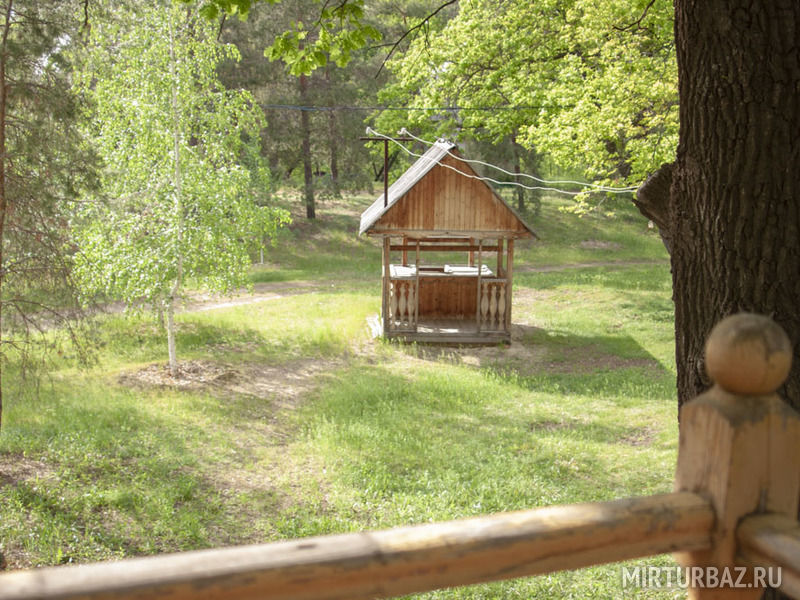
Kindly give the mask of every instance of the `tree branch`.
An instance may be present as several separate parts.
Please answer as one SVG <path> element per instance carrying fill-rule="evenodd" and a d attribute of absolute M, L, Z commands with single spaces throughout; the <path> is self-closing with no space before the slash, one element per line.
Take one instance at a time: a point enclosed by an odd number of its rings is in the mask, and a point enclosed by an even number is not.
<path fill-rule="evenodd" d="M 89 0 L 84 0 L 83 5 L 84 18 L 83 23 L 81 27 L 81 35 L 85 38 L 83 39 L 88 39 L 90 32 L 89 5 Z"/>
<path fill-rule="evenodd" d="M 428 22 L 446 7 L 456 3 L 459 0 L 447 0 L 432 12 L 425 17 L 421 22 L 407 30 L 393 43 L 380 45 L 374 47 L 383 47 L 391 45 L 391 49 L 390 50 L 382 62 L 375 76 L 376 78 L 379 76 L 386 64 L 402 42 L 406 38 L 415 31 L 420 29 L 426 26 Z"/>
<path fill-rule="evenodd" d="M 642 214 L 656 224 L 667 251 L 671 253 L 672 224 L 670 206 L 670 190 L 674 163 L 665 163 L 659 169 L 649 176 L 638 189 L 633 202 Z"/>
<path fill-rule="evenodd" d="M 625 26 L 613 26 L 613 29 L 619 31 L 623 32 L 635 29 L 637 30 L 641 29 L 641 23 L 646 17 L 650 8 L 655 4 L 655 0 L 650 0 L 650 1 L 638 19 L 632 22 Z"/>

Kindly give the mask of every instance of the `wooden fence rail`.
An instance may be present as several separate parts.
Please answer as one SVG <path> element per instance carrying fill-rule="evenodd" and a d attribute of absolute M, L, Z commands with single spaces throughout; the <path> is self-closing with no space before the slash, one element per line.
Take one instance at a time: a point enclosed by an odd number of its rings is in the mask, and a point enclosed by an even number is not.
<path fill-rule="evenodd" d="M 388 597 L 416 592 L 576 568 L 684 549 L 708 549 L 714 516 L 708 501 L 689 492 L 600 503 L 550 507 L 444 523 L 399 528 L 385 531 L 317 537 L 271 544 L 191 552 L 114 562 L 13 573 L 0 577 L 0 596 L 3 600 L 36 598 L 127 599 L 161 598 L 302 600 L 351 600 Z"/>
<path fill-rule="evenodd" d="M 800 598 L 800 526 L 795 519 L 800 495 L 800 417 L 774 394 L 789 372 L 792 350 L 784 332 L 768 319 L 754 315 L 740 315 L 722 321 L 712 332 L 706 350 L 706 367 L 716 386 L 682 408 L 675 493 L 607 502 L 549 507 L 443 523 L 404 527 L 391 530 L 319 537 L 261 545 L 191 552 L 113 562 L 15 572 L 0 575 L 0 600 L 59 599 L 187 599 L 352 600 L 377 598 L 558 571 L 676 551 L 682 565 L 719 571 L 749 566 L 781 568 L 781 589 Z M 762 590 L 690 585 L 689 598 L 698 600 L 758 598 Z"/>
<path fill-rule="evenodd" d="M 773 569 L 781 568 L 781 590 L 796 598 L 800 598 L 800 523 L 786 515 L 763 514 L 746 517 L 737 528 L 737 537 L 738 543 L 737 562 L 752 567 L 758 566 Z"/>

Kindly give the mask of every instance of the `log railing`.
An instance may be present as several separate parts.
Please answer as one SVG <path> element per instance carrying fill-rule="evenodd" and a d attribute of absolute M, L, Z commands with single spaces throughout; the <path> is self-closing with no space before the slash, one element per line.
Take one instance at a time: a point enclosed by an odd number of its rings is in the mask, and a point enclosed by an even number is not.
<path fill-rule="evenodd" d="M 800 598 L 800 523 L 793 519 L 784 515 L 767 513 L 748 516 L 737 526 L 737 562 L 750 567 L 760 567 L 775 570 L 781 568 L 781 589 L 786 593 L 796 598 Z"/>
<path fill-rule="evenodd" d="M 715 387 L 682 407 L 678 463 L 674 493 L 598 503 L 548 507 L 450 522 L 370 532 L 310 538 L 262 545 L 201 551 L 71 567 L 56 567 L 0 575 L 0 600 L 43 598 L 78 599 L 120 598 L 333 600 L 379 598 L 582 567 L 676 551 L 680 562 L 695 572 L 689 580 L 689 597 L 700 600 L 758 598 L 762 592 L 755 568 L 781 568 L 780 589 L 800 598 L 800 526 L 795 519 L 800 495 L 800 417 L 774 394 L 788 375 L 792 350 L 785 333 L 770 320 L 754 315 L 739 315 L 719 323 L 708 340 L 706 365 Z M 719 575 L 735 569 L 733 578 Z"/>

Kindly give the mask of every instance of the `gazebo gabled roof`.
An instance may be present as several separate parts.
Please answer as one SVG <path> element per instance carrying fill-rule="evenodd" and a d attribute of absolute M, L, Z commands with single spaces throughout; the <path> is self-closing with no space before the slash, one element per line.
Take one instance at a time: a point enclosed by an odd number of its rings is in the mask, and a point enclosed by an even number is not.
<path fill-rule="evenodd" d="M 519 216 L 485 181 L 479 179 L 472 168 L 452 151 L 457 147 L 451 142 L 439 140 L 435 143 L 389 187 L 386 202 L 382 193 L 361 215 L 359 234 L 370 233 L 384 233 L 397 229 L 445 231 L 452 234 L 462 230 L 474 233 L 486 225 L 493 234 L 508 233 L 516 237 L 539 237 Z"/>
<path fill-rule="evenodd" d="M 449 152 L 457 146 L 453 143 L 439 140 L 435 143 L 396 180 L 388 189 L 388 202 L 384 203 L 384 197 L 383 193 L 361 215 L 359 234 L 363 234 L 368 230 L 404 195 L 430 171 Z"/>

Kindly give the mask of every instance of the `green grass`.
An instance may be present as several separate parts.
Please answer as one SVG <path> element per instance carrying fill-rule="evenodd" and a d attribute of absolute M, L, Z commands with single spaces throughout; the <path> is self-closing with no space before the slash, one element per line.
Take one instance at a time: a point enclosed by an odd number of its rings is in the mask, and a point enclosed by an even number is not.
<path fill-rule="evenodd" d="M 369 196 L 359 195 L 344 201 L 331 201 L 318 211 L 317 219 L 310 221 L 304 218 L 297 210 L 297 204 L 293 205 L 293 224 L 280 230 L 275 242 L 275 246 L 265 251 L 265 264 L 254 266 L 252 277 L 253 283 L 290 281 L 297 280 L 328 281 L 355 280 L 369 278 L 380 265 L 380 247 L 378 243 L 366 236 L 358 236 L 359 221 L 357 216 L 370 205 L 373 199 Z"/>
<path fill-rule="evenodd" d="M 78 562 L 428 522 L 551 504 L 601 500 L 670 491 L 676 455 L 677 434 L 670 275 L 659 241 L 624 209 L 612 217 L 596 214 L 580 219 L 559 210 L 559 201 L 546 201 L 538 229 L 544 240 L 521 249 L 515 281 L 514 320 L 523 336 L 510 347 L 448 349 L 369 341 L 364 318 L 379 310 L 379 249 L 372 241 L 355 239 L 356 213 L 369 199 L 358 198 L 354 206 L 335 202 L 317 223 L 296 225 L 253 273 L 253 283 L 281 283 L 283 296 L 240 306 L 180 314 L 178 344 L 181 357 L 203 367 L 213 376 L 198 385 L 167 388 L 131 377 L 143 370 L 157 372 L 164 360 L 164 339 L 157 326 L 145 318 L 107 317 L 103 324 L 98 366 L 81 372 L 64 356 L 36 396 L 15 383 L 8 388 L 0 446 L 0 549 L 12 568 Z M 620 589 L 619 564 L 598 568 L 427 594 L 429 599 L 672 597 L 671 593 Z M 536 266 L 627 261 L 644 257 L 648 264 L 585 267 L 539 272 Z M 580 247 L 586 238 L 620 244 L 615 252 Z M 638 564 L 670 564 L 670 558 L 656 557 Z"/>
<path fill-rule="evenodd" d="M 549 196 L 544 198 L 539 216 L 528 213 L 522 215 L 538 234 L 540 240 L 519 240 L 515 247 L 515 266 L 520 269 L 592 263 L 641 261 L 667 264 L 668 256 L 656 230 L 647 228 L 647 222 L 629 201 L 612 197 L 605 201 L 602 208 L 580 216 L 567 212 L 572 200 Z M 330 201 L 315 222 L 306 221 L 298 210 L 299 203 L 293 206 L 294 223 L 280 232 L 275 247 L 265 250 L 265 265 L 256 265 L 252 274 L 253 283 L 303 281 L 345 281 L 349 284 L 361 286 L 380 270 L 381 253 L 379 243 L 367 236 L 358 236 L 358 216 L 374 200 L 372 196 L 360 195 L 345 201 Z M 428 263 L 450 260 L 463 261 L 463 255 L 452 254 L 441 257 L 426 254 L 421 258 Z M 491 265 L 493 257 L 486 257 L 485 262 Z"/>
<path fill-rule="evenodd" d="M 613 262 L 638 261 L 667 261 L 667 255 L 656 229 L 648 229 L 647 222 L 629 200 L 618 198 L 608 198 L 600 208 L 579 216 L 568 212 L 572 201 L 562 197 L 545 197 L 540 215 L 522 214 L 542 239 L 532 242 L 523 242 L 517 245 L 515 255 L 517 263 L 535 266 L 576 264 L 608 261 Z"/>

